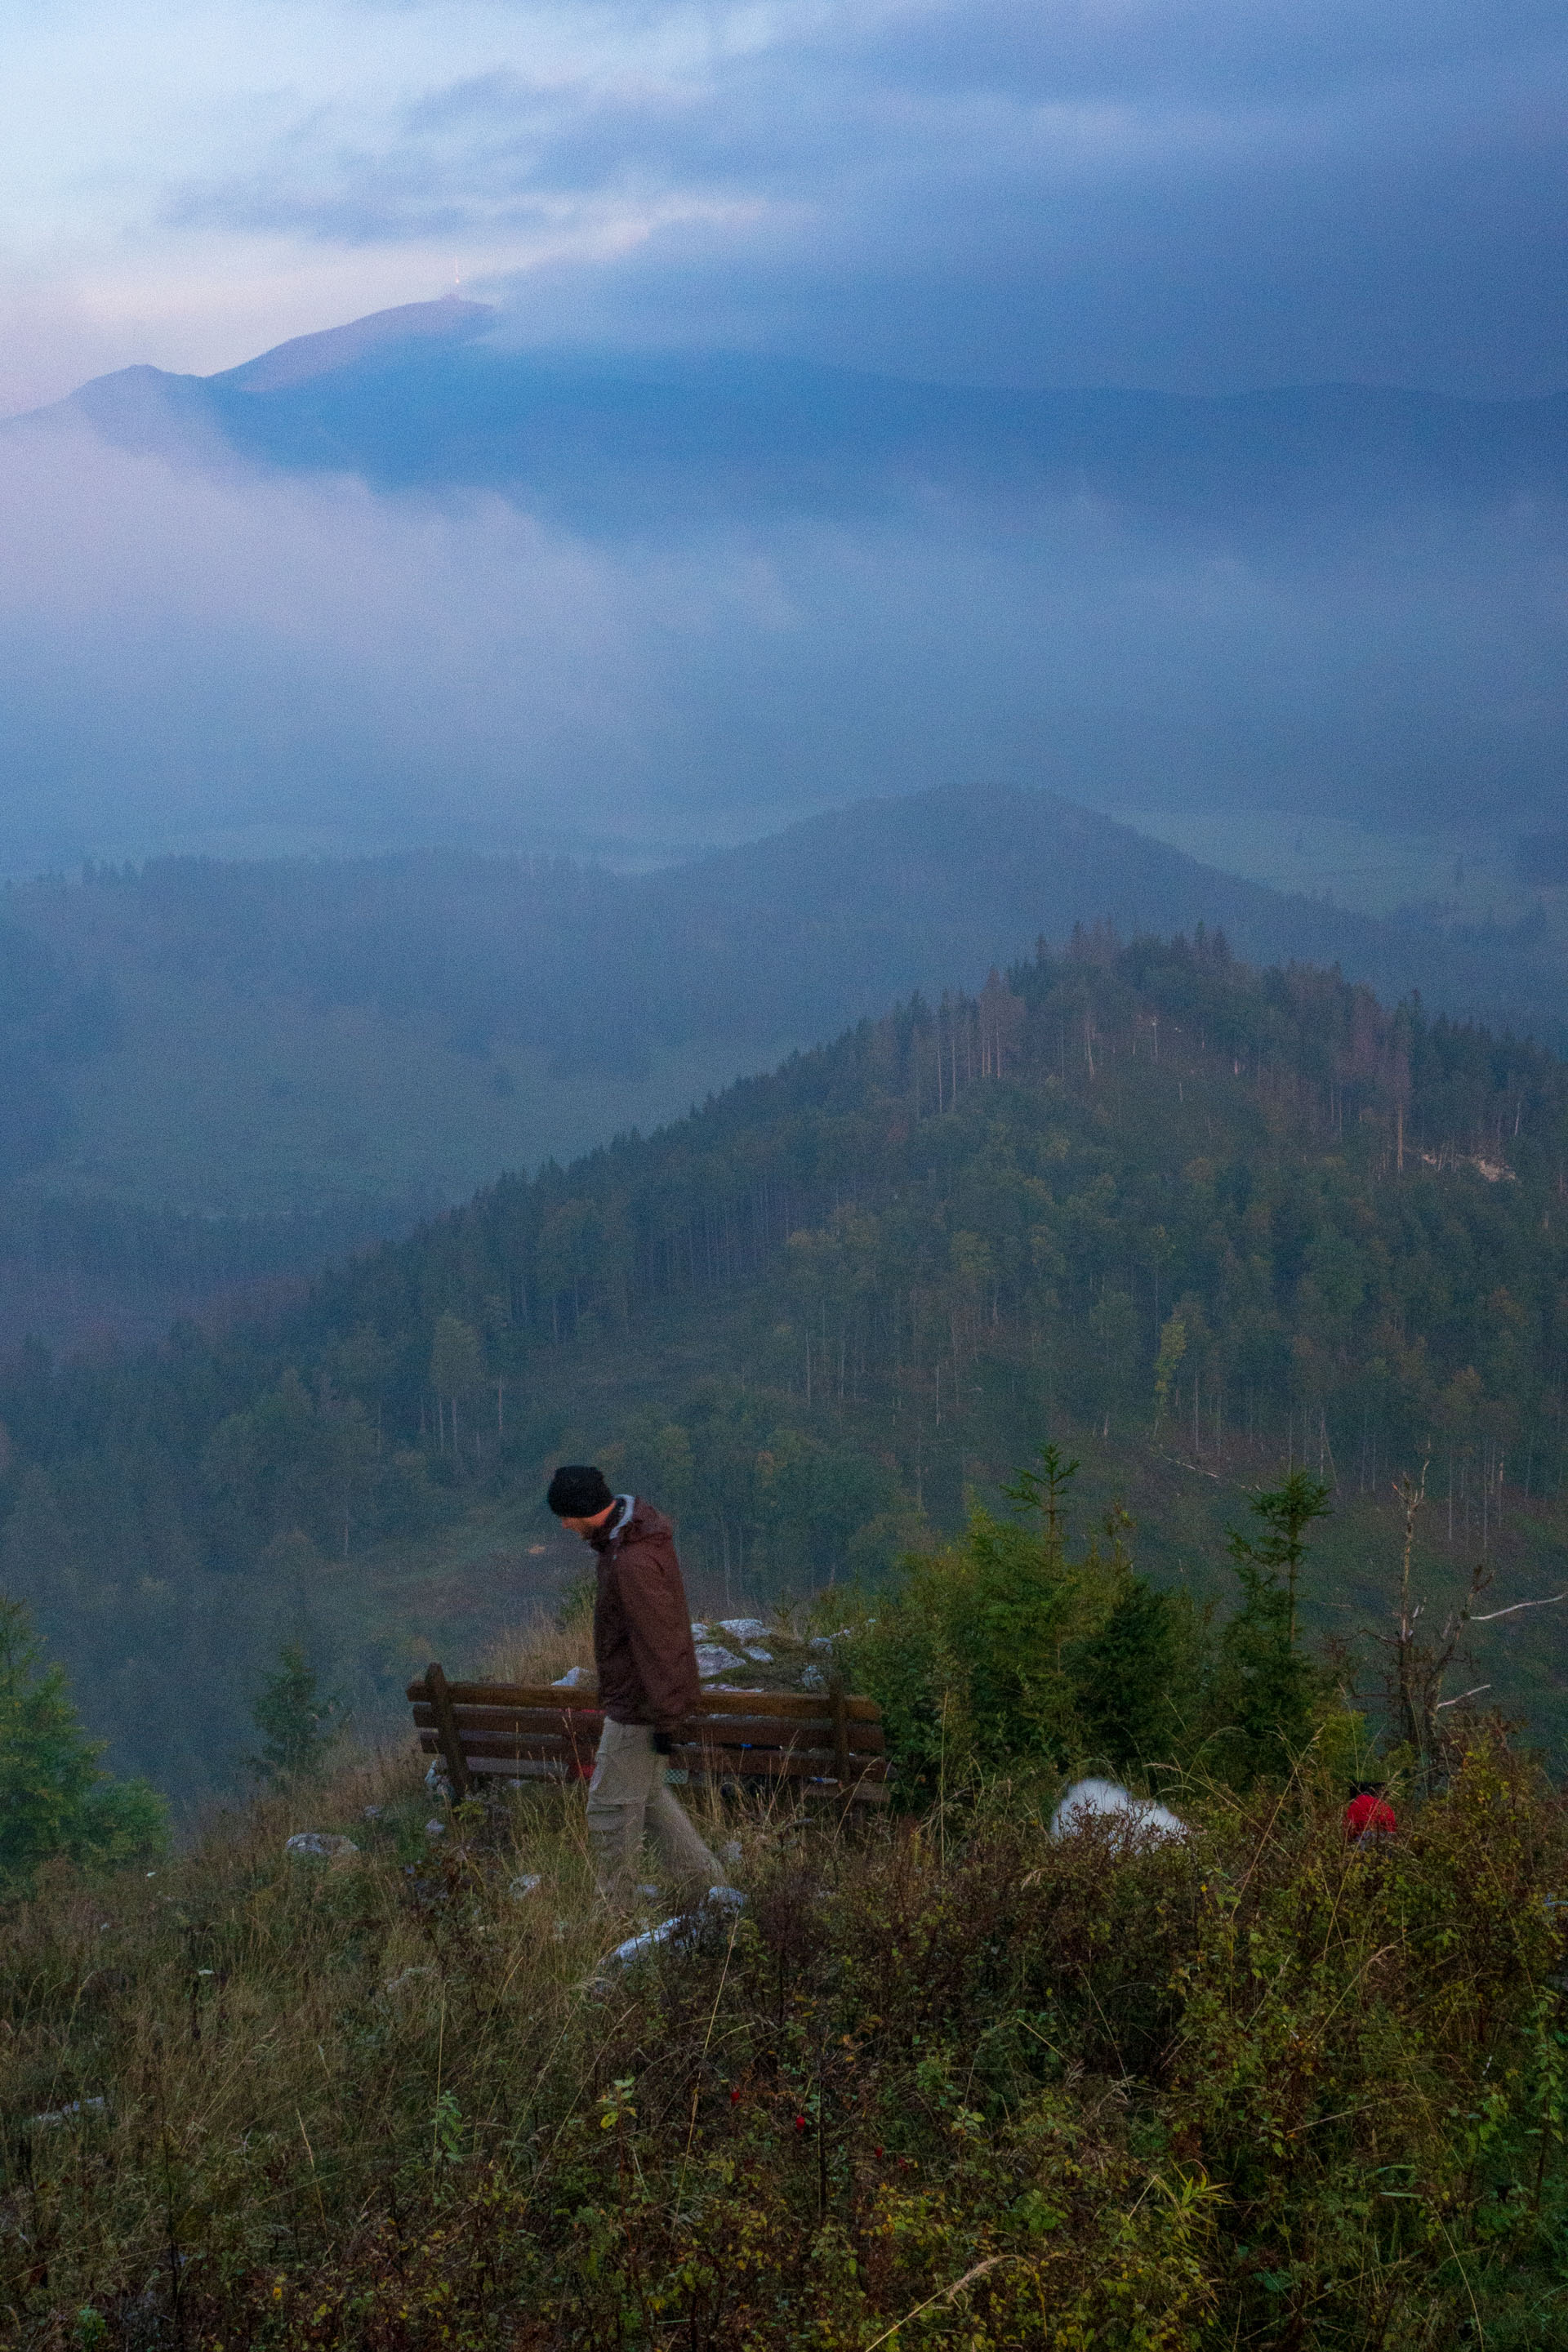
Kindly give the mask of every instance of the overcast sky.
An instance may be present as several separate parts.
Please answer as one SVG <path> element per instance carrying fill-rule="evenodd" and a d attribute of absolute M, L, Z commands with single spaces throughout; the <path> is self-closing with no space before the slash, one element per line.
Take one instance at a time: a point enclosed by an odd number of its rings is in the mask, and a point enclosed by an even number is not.
<path fill-rule="evenodd" d="M 207 373 L 291 335 L 451 285 L 506 301 L 522 335 L 752 346 L 920 373 L 978 380 L 1216 389 L 1346 378 L 1510 395 L 1568 384 L 1568 10 L 1557 0 L 743 0 L 743 5 L 531 5 L 491 0 L 5 0 L 0 124 L 0 408 L 17 410 L 132 360 Z"/>

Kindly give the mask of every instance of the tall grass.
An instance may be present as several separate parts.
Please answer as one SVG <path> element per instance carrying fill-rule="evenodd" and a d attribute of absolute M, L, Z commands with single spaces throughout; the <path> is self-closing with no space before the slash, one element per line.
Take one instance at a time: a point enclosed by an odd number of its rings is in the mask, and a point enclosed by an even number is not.
<path fill-rule="evenodd" d="M 1568 1854 L 1563 1804 L 1525 1761 L 1479 1727 L 1452 1782 L 1381 1853 L 1346 1848 L 1336 1790 L 1304 1768 L 1287 1789 L 1239 1798 L 1189 1783 L 1175 1800 L 1193 1825 L 1184 1845 L 1120 1847 L 1104 1823 L 1053 1842 L 1045 1790 L 985 1786 L 922 1822 L 840 1822 L 705 1799 L 707 1835 L 738 1844 L 748 1912 L 629 1968 L 605 1964 L 623 1927 L 595 1908 L 579 1792 L 540 1789 L 432 1818 L 420 1762 L 407 1755 L 351 1761 L 331 1781 L 213 1822 L 192 1853 L 156 1874 L 91 1884 L 61 1870 L 8 1917 L 0 1993 L 0 2326 L 17 2347 L 1095 2347 L 1542 2346 L 1568 2337 L 1568 2071 L 1556 1912 Z M 346 1832 L 362 1850 L 338 1866 L 289 1860 L 283 1840 L 301 1827 Z M 521 1645 L 528 1675 L 578 1661 Z"/>

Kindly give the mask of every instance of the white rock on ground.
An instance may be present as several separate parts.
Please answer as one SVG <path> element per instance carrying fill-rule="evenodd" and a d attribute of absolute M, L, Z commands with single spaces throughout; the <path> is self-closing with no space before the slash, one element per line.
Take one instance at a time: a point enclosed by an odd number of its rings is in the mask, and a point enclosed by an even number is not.
<path fill-rule="evenodd" d="M 702 1912 L 738 1912 L 745 1907 L 746 1898 L 740 1889 L 718 1885 L 710 1888 L 698 1912 L 679 1912 L 653 1927 L 626 1940 L 610 1955 L 606 1965 L 626 1964 L 649 1953 L 661 1945 L 700 1930 Z"/>
<path fill-rule="evenodd" d="M 712 1643 L 696 1644 L 696 1659 L 700 1678 L 704 1679 L 739 1670 L 742 1663 L 741 1658 L 721 1645 Z"/>
<path fill-rule="evenodd" d="M 286 1854 L 297 1859 L 323 1860 L 332 1864 L 347 1861 L 361 1851 L 354 1842 L 344 1836 L 315 1832 L 294 1833 L 286 1840 L 284 1850 Z"/>
<path fill-rule="evenodd" d="M 1051 1836 L 1058 1839 L 1073 1834 L 1099 1818 L 1117 1823 L 1116 1843 L 1130 1845 L 1185 1840 L 1188 1826 L 1164 1806 L 1152 1800 L 1137 1798 L 1122 1786 L 1103 1779 L 1089 1778 L 1069 1787 L 1056 1809 L 1051 1821 Z"/>
<path fill-rule="evenodd" d="M 594 1670 L 576 1664 L 552 1682 L 551 1686 L 575 1689 L 594 1680 Z"/>
<path fill-rule="evenodd" d="M 719 1621 L 718 1630 L 741 1643 L 765 1638 L 770 1631 L 764 1621 L 752 1617 Z"/>

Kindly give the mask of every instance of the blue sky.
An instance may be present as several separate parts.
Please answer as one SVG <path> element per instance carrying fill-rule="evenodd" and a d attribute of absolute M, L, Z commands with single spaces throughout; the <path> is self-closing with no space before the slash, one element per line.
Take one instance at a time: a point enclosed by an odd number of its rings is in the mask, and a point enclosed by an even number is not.
<path fill-rule="evenodd" d="M 6 0 L 0 123 L 0 292 L 9 323 L 0 360 L 0 405 L 16 410 L 132 359 L 205 373 L 298 332 L 463 282 L 508 304 L 518 334 L 547 340 L 744 345 L 968 381 L 1131 383 L 1203 390 L 1346 378 L 1509 395 L 1568 383 L 1568 11 L 1542 0 L 958 0 L 528 5 L 478 0 Z"/>

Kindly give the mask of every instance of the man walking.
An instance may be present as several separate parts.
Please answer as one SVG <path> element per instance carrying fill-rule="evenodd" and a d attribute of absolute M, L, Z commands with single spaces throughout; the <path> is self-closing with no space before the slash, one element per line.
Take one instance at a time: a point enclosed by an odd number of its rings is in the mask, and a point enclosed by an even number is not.
<path fill-rule="evenodd" d="M 644 1830 L 653 1832 L 670 1874 L 689 1894 L 714 1886 L 724 1874 L 665 1780 L 674 1733 L 699 1696 L 700 1685 L 687 1598 L 670 1522 L 640 1497 L 615 1496 L 596 1466 L 563 1465 L 556 1470 L 548 1491 L 547 1505 L 565 1528 L 581 1536 L 598 1554 L 594 1640 L 600 1703 L 605 1718 L 588 1794 L 587 1819 L 601 1895 L 624 1907 L 634 1898 Z"/>

